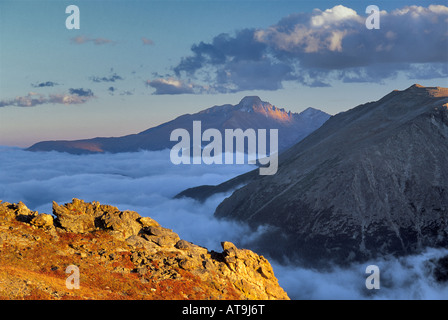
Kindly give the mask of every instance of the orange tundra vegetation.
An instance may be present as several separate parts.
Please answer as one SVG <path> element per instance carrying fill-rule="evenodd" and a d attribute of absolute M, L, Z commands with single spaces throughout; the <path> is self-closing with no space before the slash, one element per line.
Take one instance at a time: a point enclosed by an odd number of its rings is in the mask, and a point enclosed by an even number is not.
<path fill-rule="evenodd" d="M 14 204 L 0 201 L 0 299 L 210 299 L 289 299 L 279 284 L 267 259 L 248 250 L 239 249 L 229 242 L 222 242 L 223 252 L 214 252 L 181 239 L 172 230 L 164 228 L 151 218 L 142 216 L 132 211 L 120 211 L 115 207 L 75 199 L 63 207 L 53 202 L 53 215 L 31 211 L 21 202 Z M 79 267 L 79 289 L 70 289 L 65 286 L 68 275 L 65 271 L 70 264 Z"/>

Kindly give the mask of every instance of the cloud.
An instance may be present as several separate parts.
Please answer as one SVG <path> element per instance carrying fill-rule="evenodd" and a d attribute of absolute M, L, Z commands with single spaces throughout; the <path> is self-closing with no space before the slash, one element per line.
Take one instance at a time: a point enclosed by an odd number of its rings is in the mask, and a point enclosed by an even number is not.
<path fill-rule="evenodd" d="M 341 300 L 348 299 L 395 300 L 407 300 L 411 299 L 418 300 L 426 299 L 445 300 L 448 294 L 448 286 L 436 282 L 432 274 L 434 266 L 429 260 L 440 258 L 448 254 L 448 249 L 434 249 L 428 248 L 421 254 L 398 258 L 381 259 L 369 261 L 361 264 L 356 262 L 348 267 L 335 267 L 330 270 L 322 271 L 314 270 L 292 265 L 282 265 L 272 261 L 273 268 L 280 284 L 292 299 L 304 299 L 308 300 L 321 299 L 336 299 Z M 380 290 L 368 290 L 365 286 L 365 281 L 368 276 L 365 272 L 367 265 L 377 265 L 380 270 Z"/>
<path fill-rule="evenodd" d="M 353 9 L 340 5 L 323 11 L 316 8 L 312 13 L 301 13 L 293 14 L 282 19 L 276 24 L 264 29 L 245 29 L 238 31 L 233 35 L 225 34 L 216 35 L 210 43 L 202 42 L 191 47 L 192 54 L 184 58 L 172 69 L 179 80 L 184 75 L 195 78 L 201 78 L 218 92 L 232 92 L 257 89 L 268 90 L 276 90 L 282 88 L 283 81 L 292 81 L 309 86 L 330 86 L 332 81 L 357 82 L 381 82 L 387 79 L 394 79 L 399 73 L 411 79 L 420 77 L 427 79 L 447 77 L 448 47 L 448 7 L 440 5 L 431 5 L 427 7 L 409 6 L 389 12 L 381 11 L 380 30 L 369 30 L 365 27 L 366 15 L 357 13 Z"/>
<path fill-rule="evenodd" d="M 120 97 L 121 96 L 130 96 L 134 94 L 133 91 L 125 90 L 123 90 L 119 92 Z M 110 95 L 115 95 L 113 94 L 118 93 L 118 89 L 116 87 L 110 86 L 107 90 Z"/>
<path fill-rule="evenodd" d="M 446 77 L 448 74 L 448 64 L 444 63 L 434 63 L 429 65 L 427 64 L 413 64 L 410 68 L 407 74 L 408 79 L 431 79 L 435 77 L 442 78 Z"/>
<path fill-rule="evenodd" d="M 93 92 L 89 89 L 82 89 L 84 88 L 77 89 L 69 88 L 69 94 L 65 93 L 59 94 L 50 94 L 47 96 L 38 93 L 30 92 L 24 96 L 18 96 L 13 99 L 6 99 L 0 100 L 0 107 L 12 106 L 19 107 L 33 107 L 38 105 L 47 104 L 63 104 L 67 105 L 76 104 L 81 104 L 85 103 L 94 97 Z"/>
<path fill-rule="evenodd" d="M 230 194 L 218 194 L 202 203 L 189 199 L 173 199 L 173 196 L 184 189 L 200 185 L 221 183 L 254 168 L 247 165 L 185 165 L 177 166 L 170 163 L 169 150 L 159 151 L 144 151 L 132 153 L 79 155 L 54 152 L 27 152 L 18 148 L 0 147 L 0 199 L 9 202 L 23 201 L 30 209 L 50 214 L 53 199 L 61 205 L 76 197 L 90 202 L 95 201 L 116 206 L 121 210 L 133 210 L 144 216 L 151 217 L 166 227 L 174 230 L 183 239 L 216 251 L 222 251 L 220 241 L 231 241 L 239 247 L 251 249 L 251 243 L 264 236 L 264 228 L 253 230 L 243 223 L 214 218 L 213 213 L 217 205 Z M 431 275 L 432 266 L 427 260 L 448 254 L 448 249 L 428 249 L 421 254 L 407 257 L 382 259 L 369 261 L 363 264 L 356 263 L 346 267 L 335 267 L 324 271 L 314 270 L 291 264 L 281 264 L 267 256 L 281 285 L 292 299 L 445 299 L 448 295 L 448 286 L 436 283 Z M 381 288 L 377 290 L 368 290 L 364 287 L 367 276 L 365 271 L 367 264 L 376 264 L 380 269 Z"/>
<path fill-rule="evenodd" d="M 106 90 L 110 93 L 109 94 L 113 95 L 114 92 L 118 90 L 114 87 L 112 86 L 110 87 Z"/>
<path fill-rule="evenodd" d="M 0 107 L 10 106 L 25 107 L 33 107 L 47 102 L 47 99 L 42 95 L 34 92 L 30 92 L 27 95 L 23 96 L 18 96 L 13 99 L 7 100 L 1 100 L 0 103 Z"/>
<path fill-rule="evenodd" d="M 109 39 L 103 38 L 92 38 L 82 35 L 71 38 L 71 42 L 75 44 L 83 44 L 88 43 L 90 42 L 95 44 L 96 45 L 111 44 L 115 44 L 115 41 Z"/>
<path fill-rule="evenodd" d="M 338 5 L 332 8 L 322 11 L 318 9 L 314 11 L 314 15 L 310 18 L 310 25 L 313 27 L 321 27 L 325 25 L 334 25 L 349 20 L 353 20 L 361 23 L 364 21 L 353 9 L 345 7 L 341 5 Z"/>
<path fill-rule="evenodd" d="M 282 88 L 282 81 L 297 79 L 293 75 L 293 69 L 287 63 L 279 62 L 274 62 L 269 59 L 261 59 L 257 61 L 232 61 L 227 63 L 225 70 L 217 70 L 217 77 L 218 83 L 215 87 L 216 91 L 224 93 L 229 92 L 234 92 L 246 90 L 276 90 Z"/>
<path fill-rule="evenodd" d="M 122 77 L 115 73 L 114 73 L 109 76 L 100 77 L 96 76 L 92 76 L 88 78 L 94 82 L 100 83 L 101 82 L 114 82 L 118 80 L 124 80 Z"/>
<path fill-rule="evenodd" d="M 145 82 L 146 86 L 156 89 L 153 95 L 160 95 L 171 94 L 169 95 L 178 94 L 191 94 L 200 92 L 203 88 L 192 83 L 183 81 L 170 77 L 166 79 L 160 78 L 153 80 L 148 80 Z"/>
<path fill-rule="evenodd" d="M 73 95 L 77 95 L 81 97 L 92 97 L 94 96 L 93 92 L 89 89 L 77 88 L 79 89 L 70 88 L 69 91 L 69 93 Z"/>
<path fill-rule="evenodd" d="M 77 104 L 81 104 L 85 103 L 90 100 L 93 96 L 82 96 L 75 94 L 50 94 L 48 99 L 46 103 L 63 104 L 68 105 Z"/>
<path fill-rule="evenodd" d="M 47 87 L 51 87 L 59 85 L 58 83 L 50 81 L 45 81 L 47 82 L 42 82 L 34 84 L 31 84 L 32 87 L 37 88 Z"/>
<path fill-rule="evenodd" d="M 143 37 L 141 38 L 143 45 L 154 45 L 154 44 L 153 40 L 149 39 L 145 37 Z"/>
<path fill-rule="evenodd" d="M 133 91 L 125 90 L 123 91 L 122 92 L 121 90 L 120 95 L 125 96 L 130 96 L 134 94 L 134 93 Z"/>

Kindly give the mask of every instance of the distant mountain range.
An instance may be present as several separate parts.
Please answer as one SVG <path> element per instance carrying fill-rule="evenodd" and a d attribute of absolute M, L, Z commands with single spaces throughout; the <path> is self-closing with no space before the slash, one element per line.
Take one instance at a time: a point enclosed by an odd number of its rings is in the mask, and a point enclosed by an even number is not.
<path fill-rule="evenodd" d="M 395 90 L 376 102 L 370 102 L 333 116 L 323 125 L 304 139 L 280 155 L 278 173 L 272 176 L 260 176 L 254 171 L 237 177 L 218 186 L 203 186 L 187 190 L 177 196 L 188 196 L 203 200 L 212 194 L 230 190 L 244 184 L 216 208 L 215 217 L 240 220 L 255 226 L 266 225 L 272 226 L 272 232 L 264 236 L 252 249 L 278 258 L 284 256 L 315 266 L 323 266 L 330 261 L 342 264 L 390 255 L 398 256 L 419 252 L 426 247 L 447 247 L 448 241 L 448 88 L 412 86 L 402 91 Z"/>
<path fill-rule="evenodd" d="M 202 121 L 202 130 L 213 128 L 220 130 L 223 134 L 225 129 L 240 129 L 245 130 L 250 128 L 255 129 L 279 129 L 279 151 L 287 149 L 321 126 L 331 115 L 317 109 L 309 108 L 299 113 L 288 112 L 263 101 L 259 97 L 253 96 L 244 97 L 237 105 L 225 105 L 212 107 L 194 114 L 185 114 L 173 120 L 139 133 L 118 137 L 101 137 L 89 139 L 70 141 L 45 141 L 37 143 L 28 148 L 29 151 L 55 151 L 66 152 L 75 154 L 108 152 L 112 153 L 127 152 L 135 152 L 141 150 L 161 150 L 170 148 L 178 142 L 170 142 L 170 135 L 173 130 L 180 128 L 188 130 L 191 136 L 193 121 Z"/>

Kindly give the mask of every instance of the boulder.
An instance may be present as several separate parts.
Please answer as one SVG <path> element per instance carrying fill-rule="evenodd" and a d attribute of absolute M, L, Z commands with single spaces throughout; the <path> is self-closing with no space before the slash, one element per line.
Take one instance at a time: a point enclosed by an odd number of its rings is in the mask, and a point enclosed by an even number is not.
<path fill-rule="evenodd" d="M 53 201 L 53 213 L 56 217 L 56 225 L 61 228 L 66 230 L 67 232 L 80 233 L 86 233 L 95 230 L 95 220 L 93 215 L 85 214 L 80 206 L 76 206 L 74 201 L 71 205 L 61 206 Z"/>
<path fill-rule="evenodd" d="M 141 230 L 142 237 L 149 241 L 151 241 L 162 247 L 173 247 L 181 240 L 177 233 L 174 232 L 170 229 L 165 228 L 161 227 L 149 226 Z"/>
<path fill-rule="evenodd" d="M 33 218 L 37 216 L 38 213 L 34 211 L 31 211 L 24 203 L 20 201 L 15 207 L 16 220 L 29 223 Z"/>
<path fill-rule="evenodd" d="M 53 222 L 53 215 L 43 213 L 38 215 L 31 220 L 30 224 L 40 228 L 48 229 L 54 227 Z"/>
<path fill-rule="evenodd" d="M 149 217 L 140 217 L 140 218 L 136 220 L 141 223 L 143 227 L 148 227 L 152 226 L 156 227 L 160 227 L 160 224 L 156 221 Z"/>
<path fill-rule="evenodd" d="M 123 239 L 125 239 L 131 236 L 136 235 L 140 232 L 142 226 L 138 219 L 140 219 L 140 215 L 136 212 L 132 211 L 128 211 L 120 212 L 113 211 L 111 212 L 107 212 L 102 215 L 100 219 L 102 223 L 104 228 L 114 231 L 114 234 L 121 235 Z"/>

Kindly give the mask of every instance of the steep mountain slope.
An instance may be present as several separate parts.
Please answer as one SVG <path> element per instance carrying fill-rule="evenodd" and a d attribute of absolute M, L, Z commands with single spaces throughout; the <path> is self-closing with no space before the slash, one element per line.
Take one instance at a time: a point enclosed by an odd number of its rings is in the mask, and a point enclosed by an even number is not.
<path fill-rule="evenodd" d="M 160 150 L 172 147 L 176 142 L 170 142 L 170 135 L 173 130 L 180 128 L 187 129 L 192 137 L 193 120 L 201 121 L 203 130 L 210 128 L 216 128 L 223 134 L 225 129 L 233 129 L 240 128 L 244 130 L 249 128 L 256 129 L 279 129 L 279 150 L 285 150 L 302 139 L 323 124 L 331 116 L 320 110 L 309 108 L 298 114 L 285 111 L 266 102 L 261 101 L 259 97 L 244 97 L 238 105 L 215 106 L 195 114 L 185 114 L 173 120 L 139 133 L 121 137 L 99 138 L 71 141 L 45 141 L 34 144 L 27 150 L 34 151 L 49 151 L 53 150 L 78 154 L 84 153 L 107 152 L 115 153 L 120 152 L 132 152 L 142 150 Z"/>
<path fill-rule="evenodd" d="M 74 198 L 72 202 L 63 206 L 53 202 L 53 216 L 29 210 L 23 203 L 13 204 L 0 201 L 0 299 L 210 299 L 288 299 L 287 293 L 279 286 L 269 261 L 249 250 L 239 249 L 229 242 L 221 242 L 223 252 L 214 252 L 180 239 L 176 233 L 159 225 L 156 221 L 132 211 L 121 211 L 111 205 L 102 205 L 97 202 L 88 203 Z M 77 266 L 79 273 L 79 288 L 67 287 L 66 281 L 72 271 L 66 272 L 68 266 Z"/>
<path fill-rule="evenodd" d="M 264 243 L 259 243 L 260 249 L 273 255 L 287 255 L 316 266 L 332 261 L 343 263 L 391 254 L 402 255 L 417 252 L 427 246 L 448 246 L 448 134 L 448 89 L 436 87 L 427 88 L 414 85 L 405 90 L 392 92 L 376 102 L 370 102 L 334 116 L 320 128 L 281 155 L 277 175 L 263 177 L 254 175 L 248 184 L 223 201 L 216 210 L 215 216 L 242 220 L 254 225 L 268 224 L 276 227 L 277 232 L 266 238 Z"/>

